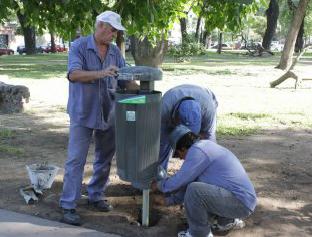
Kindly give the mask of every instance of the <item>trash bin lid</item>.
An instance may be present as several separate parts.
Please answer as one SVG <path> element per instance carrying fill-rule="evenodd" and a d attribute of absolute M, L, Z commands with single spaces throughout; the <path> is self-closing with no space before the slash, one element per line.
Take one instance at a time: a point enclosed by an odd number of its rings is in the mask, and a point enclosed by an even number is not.
<path fill-rule="evenodd" d="M 119 69 L 118 73 L 117 80 L 132 80 L 147 81 L 151 81 L 162 80 L 162 72 L 160 69 L 152 67 L 144 66 L 133 66 L 129 67 L 124 67 L 120 69 Z"/>

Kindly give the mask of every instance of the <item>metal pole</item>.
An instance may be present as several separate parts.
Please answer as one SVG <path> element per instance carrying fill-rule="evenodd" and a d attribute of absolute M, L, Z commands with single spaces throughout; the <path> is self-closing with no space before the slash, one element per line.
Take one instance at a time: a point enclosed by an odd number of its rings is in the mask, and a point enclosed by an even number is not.
<path fill-rule="evenodd" d="M 149 191 L 151 190 L 147 189 L 143 189 L 143 197 L 142 214 L 142 225 L 146 227 L 150 226 L 149 225 Z"/>

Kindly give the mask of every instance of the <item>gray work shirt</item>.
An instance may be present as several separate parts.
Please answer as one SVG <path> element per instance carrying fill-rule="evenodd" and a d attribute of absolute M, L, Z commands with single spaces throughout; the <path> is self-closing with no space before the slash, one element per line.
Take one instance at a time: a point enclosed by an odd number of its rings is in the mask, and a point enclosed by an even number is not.
<path fill-rule="evenodd" d="M 213 124 L 214 118 L 218 104 L 215 95 L 209 89 L 203 88 L 199 86 L 187 84 L 185 84 L 173 88 L 168 91 L 163 95 L 162 104 L 161 124 L 163 133 L 168 134 L 174 129 L 175 125 L 173 119 L 175 109 L 177 105 L 183 98 L 187 97 L 191 97 L 200 103 L 202 116 L 202 121 L 200 133 L 207 134 L 209 130 Z"/>

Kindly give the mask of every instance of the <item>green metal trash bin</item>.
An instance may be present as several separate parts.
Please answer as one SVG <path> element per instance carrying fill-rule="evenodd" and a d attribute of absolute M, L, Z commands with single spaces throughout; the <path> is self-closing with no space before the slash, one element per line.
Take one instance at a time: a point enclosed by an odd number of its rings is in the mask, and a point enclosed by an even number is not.
<path fill-rule="evenodd" d="M 161 71 L 155 68 L 145 67 L 131 67 L 120 69 L 118 79 L 121 80 L 135 80 L 140 81 L 140 89 L 135 91 L 123 90 L 116 91 L 116 147 L 117 173 L 121 179 L 132 183 L 133 186 L 140 189 L 148 189 L 151 181 L 156 177 L 157 171 L 159 153 L 160 139 L 161 109 L 161 92 L 154 91 L 154 80 L 161 80 L 162 76 Z"/>

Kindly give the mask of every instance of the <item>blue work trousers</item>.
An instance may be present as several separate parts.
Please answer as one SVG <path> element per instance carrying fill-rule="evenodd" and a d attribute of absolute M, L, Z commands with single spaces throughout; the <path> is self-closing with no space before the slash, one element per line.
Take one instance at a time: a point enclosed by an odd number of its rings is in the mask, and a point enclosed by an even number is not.
<path fill-rule="evenodd" d="M 87 188 L 89 200 L 92 202 L 104 199 L 104 192 L 109 180 L 109 176 L 112 159 L 115 153 L 115 129 L 113 125 L 109 126 L 106 130 L 98 130 L 85 127 L 75 123 L 70 124 L 68 151 L 68 156 L 65 165 L 65 170 L 63 187 L 63 191 L 60 200 L 60 207 L 67 209 L 74 209 L 76 206 L 76 201 L 80 199 L 81 195 L 81 190 L 83 178 L 84 168 L 92 136 L 94 133 L 95 149 L 95 158 L 93 164 L 93 174 Z"/>

